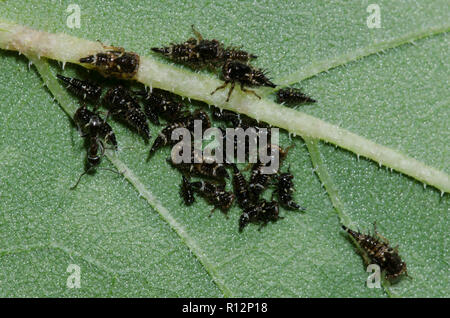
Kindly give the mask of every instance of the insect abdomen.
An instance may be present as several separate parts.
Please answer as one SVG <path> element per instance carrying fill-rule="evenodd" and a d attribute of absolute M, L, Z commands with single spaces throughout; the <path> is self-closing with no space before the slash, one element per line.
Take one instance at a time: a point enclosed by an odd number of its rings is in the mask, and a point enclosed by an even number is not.
<path fill-rule="evenodd" d="M 88 81 L 84 81 L 76 78 L 71 78 L 67 77 L 57 74 L 57 78 L 59 79 L 67 85 L 67 89 L 74 94 L 79 97 L 83 99 L 88 99 L 92 101 L 97 101 L 101 95 L 102 89 L 99 85 L 92 83 Z"/>

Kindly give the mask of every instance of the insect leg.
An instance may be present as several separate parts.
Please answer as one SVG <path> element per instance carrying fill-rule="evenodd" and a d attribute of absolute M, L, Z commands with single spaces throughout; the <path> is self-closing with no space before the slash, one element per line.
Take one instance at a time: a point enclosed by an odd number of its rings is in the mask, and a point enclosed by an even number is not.
<path fill-rule="evenodd" d="M 211 217 L 216 208 L 215 206 L 210 212 L 209 217 Z"/>
<path fill-rule="evenodd" d="M 389 242 L 387 238 L 386 238 L 378 232 L 377 233 L 376 221 L 374 221 L 374 235 L 380 239 L 382 241 L 388 245 L 389 245 Z"/>
<path fill-rule="evenodd" d="M 202 41 L 203 39 L 202 35 L 199 33 L 200 32 L 196 30 L 193 24 L 191 26 L 192 30 L 196 37 L 197 37 L 198 41 Z"/>
<path fill-rule="evenodd" d="M 261 99 L 261 98 L 254 90 L 250 90 L 245 88 L 243 83 L 241 83 L 240 87 L 243 92 L 250 93 L 254 95 L 259 99 Z"/>
<path fill-rule="evenodd" d="M 235 87 L 235 82 L 232 82 L 229 92 L 227 96 L 226 102 L 228 102 L 230 98 L 231 94 Z"/>
<path fill-rule="evenodd" d="M 226 82 L 225 80 L 224 84 L 216 88 L 211 94 L 212 95 L 217 92 L 217 91 L 225 88 L 228 84 L 227 80 Z"/>
<path fill-rule="evenodd" d="M 118 47 L 106 45 L 102 42 L 99 40 L 96 41 L 99 42 L 105 50 L 111 51 L 115 51 L 123 53 L 125 52 L 125 49 L 121 47 Z"/>

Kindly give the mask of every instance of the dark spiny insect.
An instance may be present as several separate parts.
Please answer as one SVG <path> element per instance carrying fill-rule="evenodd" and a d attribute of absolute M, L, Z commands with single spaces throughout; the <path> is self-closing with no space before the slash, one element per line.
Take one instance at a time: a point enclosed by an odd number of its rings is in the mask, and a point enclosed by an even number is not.
<path fill-rule="evenodd" d="M 187 117 L 186 126 L 186 128 L 190 130 L 188 131 L 194 132 L 195 122 L 196 121 L 201 121 L 202 133 L 203 134 L 205 130 L 211 127 L 211 122 L 209 117 L 207 113 L 203 111 L 199 110 L 196 110 L 192 115 Z"/>
<path fill-rule="evenodd" d="M 302 93 L 300 89 L 292 88 L 285 88 L 283 89 L 278 90 L 276 94 L 278 103 L 282 103 L 288 105 L 292 105 L 304 103 L 314 103 L 317 101 Z"/>
<path fill-rule="evenodd" d="M 180 63 L 184 63 L 194 68 L 198 68 L 203 67 L 201 60 L 195 51 L 196 43 L 197 41 L 193 38 L 189 38 L 186 42 L 178 44 L 172 43 L 171 42 L 170 46 L 159 48 L 155 47 L 150 50 L 163 55 L 167 58 L 173 61 Z"/>
<path fill-rule="evenodd" d="M 231 123 L 234 128 L 241 128 L 245 130 L 252 127 L 257 130 L 261 128 L 267 128 L 271 127 L 267 123 L 259 122 L 256 120 L 243 114 L 240 114 L 229 110 L 221 109 L 217 107 L 213 107 L 212 115 L 213 119 L 223 121 L 227 123 Z"/>
<path fill-rule="evenodd" d="M 140 106 L 136 99 L 133 98 L 130 91 L 121 85 L 118 85 L 108 90 L 104 97 L 104 100 L 113 115 L 118 114 L 125 113 L 129 109 L 135 108 L 140 109 Z"/>
<path fill-rule="evenodd" d="M 105 52 L 101 52 L 80 59 L 79 62 L 89 64 L 91 65 L 105 77 L 113 77 L 123 79 L 130 79 L 134 77 L 138 70 L 140 61 L 139 55 L 133 52 L 127 52 L 122 48 L 118 47 L 104 46 L 106 50 Z"/>
<path fill-rule="evenodd" d="M 242 114 L 240 115 L 241 121 L 239 127 L 245 130 L 252 127 L 256 129 L 258 131 L 262 128 L 268 128 L 272 127 L 268 124 L 264 122 L 258 121 L 252 118 Z"/>
<path fill-rule="evenodd" d="M 264 200 L 261 205 L 261 209 L 259 214 L 258 217 L 259 221 L 263 224 L 261 225 L 264 226 L 269 222 L 275 222 L 282 218 L 282 217 L 279 216 L 279 207 L 277 202 L 275 201 L 271 201 L 269 202 Z"/>
<path fill-rule="evenodd" d="M 195 175 L 213 179 L 223 183 L 229 178 L 229 176 L 224 164 L 219 163 L 215 162 L 211 162 L 201 157 L 197 157 L 197 160 L 195 160 L 196 153 L 191 148 L 192 152 L 190 162 L 186 163 L 185 162 L 177 163 L 174 160 L 172 156 L 167 160 L 170 164 L 182 172 L 191 175 Z M 181 152 L 182 148 L 180 147 L 179 151 Z"/>
<path fill-rule="evenodd" d="M 249 53 L 245 51 L 230 47 L 228 47 L 223 51 L 222 58 L 223 63 L 227 60 L 234 60 L 242 62 L 248 62 L 253 59 L 256 59 L 257 57 L 256 55 Z"/>
<path fill-rule="evenodd" d="M 288 171 L 287 173 L 283 173 L 278 176 L 278 181 L 276 190 L 273 192 L 276 192 L 278 196 L 279 202 L 281 206 L 287 209 L 294 210 L 305 210 L 305 209 L 293 201 L 292 197 L 292 193 L 294 189 L 293 180 L 294 176 Z"/>
<path fill-rule="evenodd" d="M 117 143 L 115 135 L 110 125 L 103 120 L 98 114 L 98 113 L 90 111 L 86 106 L 82 106 L 77 109 L 74 115 L 74 120 L 78 127 L 81 133 L 82 137 L 89 136 L 93 136 L 101 138 L 106 142 L 114 146 L 114 148 L 117 148 Z"/>
<path fill-rule="evenodd" d="M 223 213 L 227 213 L 231 206 L 234 201 L 234 194 L 230 192 L 225 191 L 225 185 L 217 185 L 207 181 L 200 181 L 191 183 L 192 188 L 206 199 L 208 202 L 214 206 L 214 208 L 211 213 L 218 207 Z"/>
<path fill-rule="evenodd" d="M 90 143 L 88 148 L 87 159 L 89 166 L 89 168 L 99 165 L 104 154 L 104 147 L 101 142 L 97 137 L 97 136 L 94 135 L 89 137 L 89 141 Z M 99 153 L 99 149 L 100 151 L 101 149 L 100 154 Z"/>
<path fill-rule="evenodd" d="M 242 50 L 238 49 L 234 47 L 230 47 L 224 48 L 224 45 L 220 42 L 214 39 L 210 40 L 203 39 L 203 37 L 194 27 L 192 24 L 192 29 L 197 39 L 196 44 L 194 50 L 202 61 L 203 65 L 212 67 L 216 66 L 220 66 L 228 60 L 234 60 L 244 62 L 248 62 L 249 60 L 257 58 L 257 56 Z M 192 39 L 191 37 L 190 41 L 193 42 Z"/>
<path fill-rule="evenodd" d="M 211 163 L 204 161 L 201 163 L 195 163 L 194 166 L 194 173 L 202 176 L 212 178 L 217 180 L 221 180 L 228 179 L 229 175 L 226 169 L 224 164 L 213 162 Z"/>
<path fill-rule="evenodd" d="M 255 91 L 251 90 L 245 88 L 245 86 L 253 87 L 262 86 L 267 86 L 273 88 L 277 86 L 268 79 L 263 71 L 252 67 L 244 63 L 238 61 L 232 60 L 227 60 L 222 69 L 222 75 L 224 82 L 224 84 L 216 88 L 211 94 L 212 95 L 219 90 L 225 88 L 231 82 L 231 87 L 228 93 L 226 101 L 228 102 L 230 98 L 231 94 L 234 89 L 236 83 L 240 83 L 240 87 L 243 92 L 249 93 L 253 94 L 260 99 L 261 97 L 257 95 Z"/>
<path fill-rule="evenodd" d="M 206 67 L 213 69 L 222 65 L 227 60 L 237 60 L 243 62 L 247 62 L 251 59 L 257 58 L 256 56 L 247 52 L 232 47 L 224 48 L 224 44 L 215 39 L 211 40 L 204 39 L 202 35 L 193 26 L 191 26 L 196 38 L 190 38 L 182 44 L 171 44 L 170 46 L 161 48 L 151 48 L 154 52 L 159 53 L 176 62 L 183 63 L 195 69 L 201 69 Z"/>
<path fill-rule="evenodd" d="M 182 128 L 186 128 L 186 122 L 187 121 L 183 120 L 179 122 L 172 123 L 168 125 L 160 131 L 152 146 L 150 150 L 148 159 L 159 149 L 169 144 L 173 144 L 179 141 L 177 140 L 173 140 L 171 139 L 172 133 L 175 129 Z"/>
<path fill-rule="evenodd" d="M 136 93 L 144 97 L 144 111 L 150 121 L 157 125 L 161 124 L 159 123 L 159 117 L 161 117 L 169 122 L 174 122 L 178 120 L 182 117 L 187 115 L 184 104 L 176 101 L 169 92 L 154 88 L 151 92 L 141 91 Z"/>
<path fill-rule="evenodd" d="M 193 49 L 196 55 L 202 66 L 206 66 L 213 67 L 221 61 L 224 49 L 223 44 L 217 40 L 214 39 L 212 40 L 203 39 L 203 37 L 194 27 L 192 24 L 192 29 L 196 37 L 196 44 Z M 194 39 L 190 38 L 191 42 Z"/>
<path fill-rule="evenodd" d="M 205 163 L 207 162 L 199 163 L 185 163 L 183 162 L 179 163 L 175 163 L 173 160 L 169 159 L 167 161 L 174 167 L 180 171 L 189 175 L 193 175 L 205 177 L 217 180 L 224 183 L 224 179 L 229 178 L 228 173 L 224 165 L 217 163 Z"/>
<path fill-rule="evenodd" d="M 119 172 L 108 168 L 98 168 L 105 151 L 105 147 L 102 141 L 98 136 L 94 135 L 89 135 L 89 145 L 87 151 L 87 166 L 85 170 L 79 177 L 75 185 L 70 188 L 72 190 L 76 188 L 81 180 L 82 177 L 94 169 L 98 169 L 107 170 L 119 174 Z"/>
<path fill-rule="evenodd" d="M 384 271 L 388 280 L 393 280 L 404 274 L 408 276 L 406 263 L 401 258 L 398 253 L 398 246 L 394 248 L 390 247 L 388 241 L 376 232 L 376 225 L 374 222 L 374 231 L 375 237 L 357 232 L 350 229 L 345 226 L 341 227 L 352 236 L 357 242 L 364 252 L 366 256 L 370 259 L 370 262 L 379 265 L 381 270 Z"/>
<path fill-rule="evenodd" d="M 277 145 L 273 144 L 267 144 L 267 155 L 272 156 L 271 160 L 266 163 L 264 163 L 259 160 L 253 164 L 250 178 L 249 187 L 252 197 L 253 202 L 257 201 L 261 193 L 266 189 L 270 182 L 273 176 L 277 173 L 282 162 L 287 155 L 290 147 L 283 149 Z M 275 166 L 271 168 L 273 160 L 278 160 L 278 167 Z M 271 152 L 275 149 L 275 153 Z M 277 159 L 276 154 L 278 154 L 278 159 Z"/>
<path fill-rule="evenodd" d="M 106 123 L 98 114 L 87 109 L 86 106 L 82 106 L 75 111 L 74 120 L 80 131 L 82 137 L 89 137 L 89 144 L 87 152 L 87 168 L 80 176 L 76 184 L 70 189 L 75 189 L 84 175 L 99 165 L 104 154 L 105 148 L 103 141 L 112 144 L 116 150 L 117 146 L 117 142 L 113 131 L 109 124 Z M 103 168 L 106 170 L 111 170 L 109 169 Z M 110 171 L 117 172 L 112 170 Z"/>
<path fill-rule="evenodd" d="M 86 81 L 75 78 L 71 78 L 67 77 L 57 74 L 57 78 L 61 80 L 65 84 L 67 89 L 75 95 L 83 99 L 87 99 L 94 102 L 99 99 L 102 92 L 102 88 L 101 86 L 89 81 Z"/>
<path fill-rule="evenodd" d="M 134 128 L 147 140 L 150 138 L 150 133 L 148 123 L 145 115 L 141 109 L 139 104 L 131 95 L 129 91 L 120 85 L 115 87 L 108 90 L 104 97 L 104 100 L 111 114 L 120 118 L 125 121 Z"/>
<path fill-rule="evenodd" d="M 233 170 L 233 187 L 237 203 L 242 209 L 247 209 L 251 204 L 250 192 L 249 191 L 248 184 L 245 178 L 239 170 L 235 164 L 232 164 Z"/>
<path fill-rule="evenodd" d="M 241 121 L 240 114 L 229 110 L 221 109 L 217 107 L 213 107 L 212 116 L 214 120 L 218 120 L 223 121 L 228 123 L 232 123 L 233 127 L 240 127 L 241 123 Z"/>
<path fill-rule="evenodd" d="M 180 128 L 187 128 L 192 134 L 194 131 L 195 121 L 201 121 L 202 133 L 207 129 L 211 127 L 211 123 L 208 115 L 203 111 L 196 110 L 194 113 L 184 117 L 179 118 L 179 121 L 170 124 L 161 130 L 154 142 L 150 150 L 149 154 L 149 158 L 159 149 L 169 144 L 174 144 L 180 140 L 171 140 L 172 133 L 175 129 Z"/>
<path fill-rule="evenodd" d="M 258 201 L 260 194 L 266 189 L 269 184 L 273 174 L 264 173 L 263 168 L 268 167 L 270 163 L 264 163 L 259 161 L 253 164 L 250 178 L 249 187 L 250 192 L 252 196 L 252 201 L 254 202 Z"/>
<path fill-rule="evenodd" d="M 183 198 L 185 205 L 189 206 L 193 204 L 195 202 L 194 191 L 194 190 L 191 184 L 188 179 L 184 176 L 182 176 L 182 182 L 180 191 L 181 195 Z"/>
<path fill-rule="evenodd" d="M 241 232 L 248 223 L 253 223 L 260 224 L 260 229 L 264 226 L 269 222 L 275 222 L 283 217 L 279 217 L 279 211 L 278 202 L 274 201 L 269 202 L 263 199 L 256 204 L 250 206 L 244 210 L 240 217 L 239 224 L 239 231 Z"/>

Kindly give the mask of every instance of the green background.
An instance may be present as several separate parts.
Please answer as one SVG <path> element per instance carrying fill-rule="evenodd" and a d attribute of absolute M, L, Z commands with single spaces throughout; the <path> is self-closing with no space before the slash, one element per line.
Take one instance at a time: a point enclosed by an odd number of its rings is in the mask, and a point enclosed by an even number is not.
<path fill-rule="evenodd" d="M 75 192 L 69 189 L 84 168 L 85 152 L 83 143 L 69 119 L 46 89 L 34 68 L 28 69 L 26 58 L 10 52 L 0 51 L 0 296 L 96 296 L 207 297 L 239 296 L 246 297 L 383 297 L 387 296 L 422 297 L 449 296 L 448 195 L 404 176 L 330 145 L 319 143 L 320 168 L 331 176 L 324 182 L 314 173 L 310 155 L 303 140 L 282 134 L 281 145 L 295 144 L 286 161 L 295 176 L 295 200 L 308 208 L 305 214 L 281 211 L 286 218 L 259 231 L 256 226 L 248 226 L 243 233 L 238 233 L 239 208 L 233 207 L 228 218 L 217 212 L 208 219 L 210 208 L 201 198 L 191 207 L 184 206 L 178 192 L 181 175 L 165 163 L 169 148 L 157 153 L 149 163 L 145 161 L 149 146 L 119 123 L 112 123 L 122 149 L 118 156 L 131 169 L 185 230 L 212 267 L 205 267 L 189 247 L 125 179 L 106 171 L 84 178 Z M 119 45 L 143 55 L 151 55 L 149 47 L 184 40 L 192 35 L 190 25 L 195 24 L 205 37 L 219 39 L 230 45 L 240 45 L 259 56 L 254 65 L 268 69 L 275 82 L 308 65 L 416 32 L 447 26 L 450 16 L 446 1 L 429 1 L 425 4 L 409 1 L 377 1 L 381 9 L 381 29 L 369 29 L 366 24 L 368 1 L 147 1 L 76 1 L 81 7 L 81 29 L 69 29 L 66 25 L 68 1 L 4 1 L 0 3 L 0 17 L 49 32 L 63 32 L 83 38 Z M 301 83 L 303 90 L 319 101 L 315 104 L 302 106 L 301 110 L 404 153 L 449 174 L 449 147 L 448 34 L 438 34 L 382 52 L 317 75 Z M 413 280 L 405 279 L 387 289 L 369 289 L 365 285 L 368 274 L 353 246 L 341 230 L 332 198 L 341 202 L 337 209 L 350 219 L 355 226 L 366 232 L 377 222 L 380 232 L 398 247 Z M 78 264 L 81 269 L 81 289 L 66 288 L 68 264 Z M 77 75 L 79 69 L 67 67 L 63 74 Z M 160 128 L 151 126 L 154 137 Z M 62 72 L 55 62 L 53 71 Z M 105 159 L 102 166 L 111 167 Z"/>

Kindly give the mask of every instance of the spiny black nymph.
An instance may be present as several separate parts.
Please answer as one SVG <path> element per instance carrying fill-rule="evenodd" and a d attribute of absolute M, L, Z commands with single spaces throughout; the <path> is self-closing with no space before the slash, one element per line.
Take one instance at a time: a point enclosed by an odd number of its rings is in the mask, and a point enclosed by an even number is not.
<path fill-rule="evenodd" d="M 122 86 L 118 85 L 108 90 L 106 94 L 103 99 L 109 111 L 112 115 L 117 117 L 127 122 L 131 126 L 137 130 L 147 141 L 150 137 L 150 133 L 148 124 L 147 119 L 138 102 L 134 98 L 129 90 Z"/>
<path fill-rule="evenodd" d="M 76 183 L 71 189 L 76 188 L 82 177 L 87 173 L 99 165 L 104 154 L 105 148 L 104 143 L 110 143 L 116 150 L 117 146 L 117 143 L 115 135 L 110 125 L 105 122 L 99 115 L 97 112 L 91 112 L 85 105 L 78 108 L 74 116 L 74 120 L 79 130 L 82 137 L 88 137 L 89 143 L 87 153 L 87 169 L 81 174 Z"/>
<path fill-rule="evenodd" d="M 92 112 L 84 106 L 78 109 L 74 119 L 83 135 L 89 138 L 87 158 L 88 168 L 84 173 L 99 165 L 105 151 L 105 143 L 110 143 L 117 150 L 116 137 L 106 120 L 110 116 L 125 122 L 143 136 L 146 142 L 151 138 L 148 120 L 151 124 L 160 125 L 161 118 L 165 123 L 149 150 L 149 158 L 159 149 L 170 144 L 178 144 L 180 140 L 172 140 L 172 132 L 179 128 L 186 128 L 193 136 L 195 120 L 201 120 L 203 133 L 212 126 L 208 114 L 200 110 L 190 112 L 180 97 L 170 92 L 155 88 L 149 91 L 145 89 L 135 91 L 127 88 L 122 84 L 113 81 L 113 85 L 102 98 L 102 87 L 93 82 L 62 76 L 56 76 L 66 85 L 68 90 L 82 99 L 96 103 Z M 291 173 L 278 175 L 279 167 L 266 171 L 272 162 L 262 163 L 258 157 L 248 181 L 234 163 L 236 158 L 226 158 L 224 163 L 216 161 L 215 157 L 205 158 L 191 147 L 191 162 L 179 162 L 174 155 L 178 149 L 172 149 L 171 156 L 167 161 L 182 173 L 183 177 L 179 192 L 186 206 L 194 203 L 196 194 L 203 196 L 210 204 L 226 213 L 236 201 L 242 212 L 239 223 L 240 231 L 249 223 L 256 223 L 263 226 L 269 222 L 274 222 L 282 218 L 279 214 L 279 205 L 288 209 L 302 209 L 292 199 L 293 185 Z M 191 25 L 195 35 L 182 43 L 151 49 L 174 61 L 183 63 L 195 69 L 207 68 L 211 70 L 220 69 L 224 83 L 213 91 L 211 95 L 230 84 L 226 101 L 229 101 L 237 83 L 242 91 L 260 97 L 256 92 L 247 88 L 264 86 L 273 88 L 277 87 L 267 76 L 265 71 L 248 64 L 258 56 L 235 47 L 227 47 L 221 42 L 215 39 L 206 39 Z M 105 77 L 120 79 L 135 79 L 141 60 L 138 54 L 125 51 L 122 47 L 103 46 L 103 50 L 82 58 L 78 61 L 99 72 Z M 214 108 L 212 112 L 213 118 L 245 131 L 250 128 L 255 130 L 253 135 L 271 137 L 271 126 L 242 114 L 231 111 Z M 232 147 L 235 155 L 242 145 L 235 134 L 228 135 L 225 128 L 219 127 L 222 135 L 218 137 L 226 148 Z M 298 91 L 285 89 L 278 92 L 279 100 L 287 103 L 299 98 L 312 102 Z M 271 186 L 275 175 L 278 182 L 275 192 L 278 196 L 278 201 L 267 201 L 261 197 L 264 191 Z M 267 150 L 269 156 L 275 156 L 273 150 L 278 150 L 278 154 L 279 164 L 288 152 L 278 146 L 268 143 Z M 251 139 L 248 131 L 244 142 L 245 160 L 250 159 L 250 144 L 259 144 L 258 138 Z M 230 165 L 233 169 L 232 182 L 234 192 L 225 191 Z M 97 110 L 101 105 L 107 108 L 106 119 L 102 119 Z M 200 180 L 189 181 L 191 176 L 203 178 L 210 181 Z"/>
<path fill-rule="evenodd" d="M 215 207 L 211 212 L 212 213 L 216 208 L 220 209 L 223 213 L 227 213 L 233 203 L 234 199 L 234 194 L 225 190 L 225 184 L 216 184 L 206 181 L 199 181 L 193 182 L 190 185 L 193 189 L 201 195 L 210 203 Z"/>
<path fill-rule="evenodd" d="M 297 105 L 295 104 L 310 103 L 314 103 L 317 101 L 316 100 L 304 94 L 300 89 L 292 88 L 284 88 L 279 90 L 278 90 L 276 94 L 278 103 L 283 104 L 290 106 Z"/>
<path fill-rule="evenodd" d="M 386 272 L 386 279 L 393 280 L 397 278 L 403 274 L 408 275 L 406 263 L 401 258 L 398 253 L 398 246 L 394 248 L 390 247 L 388 241 L 377 232 L 375 222 L 374 225 L 374 233 L 375 237 L 352 230 L 345 226 L 341 227 L 354 238 L 365 253 L 372 263 L 379 265 L 382 271 Z"/>
<path fill-rule="evenodd" d="M 231 47 L 225 48 L 224 44 L 215 39 L 212 40 L 204 39 L 202 35 L 193 26 L 191 26 L 196 38 L 190 38 L 184 42 L 179 44 L 172 44 L 168 46 L 160 48 L 155 47 L 151 50 L 160 54 L 173 61 L 185 64 L 194 69 L 202 69 L 206 67 L 210 69 L 214 69 L 220 67 L 228 60 L 234 60 L 246 63 L 250 60 L 256 58 L 257 56 L 248 52 Z"/>
<path fill-rule="evenodd" d="M 86 99 L 95 102 L 100 98 L 102 91 L 102 87 L 97 84 L 87 80 L 82 80 L 75 78 L 66 77 L 60 74 L 57 74 L 57 78 L 61 80 L 62 82 L 66 84 L 66 88 L 75 95 L 85 100 Z"/>
<path fill-rule="evenodd" d="M 104 46 L 105 52 L 101 52 L 81 58 L 78 62 L 90 65 L 105 77 L 113 77 L 121 79 L 130 79 L 134 77 L 139 69 L 140 61 L 139 55 L 133 52 L 126 52 L 122 47 Z"/>
<path fill-rule="evenodd" d="M 262 98 L 254 91 L 245 88 L 245 86 L 253 87 L 264 86 L 275 88 L 277 86 L 269 80 L 266 76 L 264 71 L 253 67 L 245 63 L 239 61 L 231 60 L 227 60 L 222 69 L 222 75 L 224 82 L 224 84 L 216 88 L 211 94 L 212 95 L 219 90 L 224 88 L 230 83 L 232 84 L 228 93 L 226 101 L 228 102 L 237 82 L 240 84 L 240 87 L 243 92 L 250 93 L 254 95 L 258 98 Z"/>

